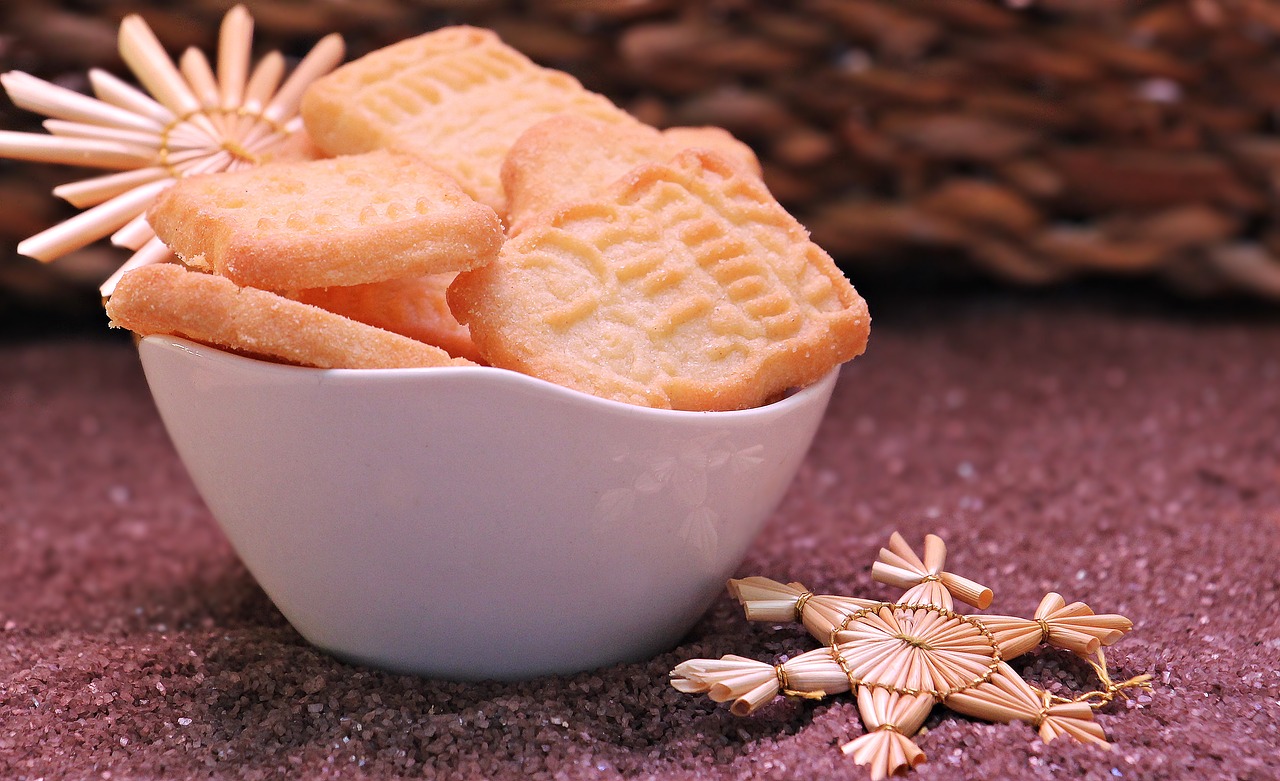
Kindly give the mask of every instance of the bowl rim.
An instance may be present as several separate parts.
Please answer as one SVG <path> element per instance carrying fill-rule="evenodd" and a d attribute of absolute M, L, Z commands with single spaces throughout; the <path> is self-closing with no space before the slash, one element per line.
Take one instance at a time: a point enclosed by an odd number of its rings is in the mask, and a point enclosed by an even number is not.
<path fill-rule="evenodd" d="M 157 334 L 144 336 L 138 340 L 138 351 L 142 352 L 153 349 L 169 353 L 182 353 L 202 361 L 224 364 L 241 372 L 258 372 L 267 377 L 310 377 L 312 382 L 347 384 L 355 382 L 456 381 L 471 377 L 476 381 L 510 385 L 550 397 L 633 416 L 709 419 L 746 418 L 765 415 L 782 414 L 828 397 L 840 373 L 842 365 L 838 365 L 809 385 L 788 391 L 782 398 L 768 404 L 739 410 L 704 411 L 652 408 L 597 396 L 509 369 L 480 365 L 407 368 L 331 369 L 290 365 L 243 355 L 177 336 Z"/>

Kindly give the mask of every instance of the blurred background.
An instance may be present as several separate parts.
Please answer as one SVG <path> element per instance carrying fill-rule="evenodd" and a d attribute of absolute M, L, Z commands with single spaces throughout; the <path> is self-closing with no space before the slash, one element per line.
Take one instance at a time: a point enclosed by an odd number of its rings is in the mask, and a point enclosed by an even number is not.
<path fill-rule="evenodd" d="M 1126 279 L 1190 297 L 1234 296 L 1280 302 L 1280 0 L 1242 0 L 651 0 L 248 0 L 256 25 L 256 55 L 275 48 L 294 58 L 331 30 L 346 36 L 349 57 L 451 23 L 486 25 L 541 64 L 562 68 L 653 125 L 722 125 L 756 148 L 771 189 L 856 281 L 980 278 L 1018 286 L 1049 286 L 1084 278 Z M 129 78 L 116 52 L 116 28 L 127 13 L 141 13 L 173 55 L 192 45 L 211 52 L 228 0 L 175 3 L 162 0 L 6 0 L 0 10 L 0 71 L 20 70 L 87 93 L 86 70 L 96 66 Z M 16 242 L 76 213 L 48 192 L 83 173 L 62 167 L 0 160 L 0 323 L 104 322 L 96 287 L 128 254 L 100 243 L 47 266 L 15 254 Z M 40 132 L 39 119 L 0 97 L 0 129 Z"/>

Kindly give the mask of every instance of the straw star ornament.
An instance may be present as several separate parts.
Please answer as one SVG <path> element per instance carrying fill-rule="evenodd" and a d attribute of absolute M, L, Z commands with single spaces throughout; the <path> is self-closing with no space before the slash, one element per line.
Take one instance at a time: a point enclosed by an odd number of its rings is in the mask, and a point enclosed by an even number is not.
<path fill-rule="evenodd" d="M 135 252 L 102 286 L 103 295 L 110 295 L 119 277 L 132 268 L 169 259 L 171 254 L 146 221 L 146 211 L 160 193 L 178 179 L 196 174 L 236 170 L 258 164 L 301 127 L 299 104 L 306 86 L 341 63 L 346 50 L 342 38 L 335 34 L 322 38 L 285 79 L 286 62 L 280 52 L 271 52 L 250 69 L 253 20 L 243 5 L 227 12 L 220 27 L 216 71 L 202 52 L 189 48 L 175 64 L 141 16 L 125 17 L 119 31 L 119 53 L 147 93 L 104 71 L 93 69 L 89 75 L 95 98 L 70 90 L 17 70 L 0 75 L 0 81 L 16 106 L 49 117 L 43 124 L 49 134 L 0 131 L 0 157 L 107 169 L 115 172 L 59 186 L 52 192 L 85 211 L 18 244 L 19 253 L 49 262 L 109 235 L 112 243 Z"/>
<path fill-rule="evenodd" d="M 825 646 L 774 665 L 730 654 L 720 659 L 693 659 L 672 670 L 671 683 L 679 691 L 708 694 L 715 702 L 728 702 L 734 715 L 747 715 L 780 695 L 814 699 L 852 690 L 866 731 L 840 748 L 858 764 L 867 765 L 874 780 L 923 763 L 926 755 L 911 739 L 937 703 L 972 717 L 1003 723 L 1021 721 L 1033 725 L 1046 742 L 1062 736 L 1103 747 L 1110 745 L 1092 713 L 1132 687 L 1150 688 L 1146 674 L 1116 684 L 1110 679 L 1101 647 L 1115 643 L 1133 624 L 1117 614 L 1096 614 L 1082 602 L 1069 604 L 1056 593 L 1047 594 L 1032 619 L 991 615 L 963 615 L 954 611 L 954 599 L 984 610 L 994 598 L 989 588 L 944 570 L 946 548 L 939 536 L 927 535 L 923 558 L 918 556 L 896 532 L 871 570 L 875 580 L 906 590 L 896 603 L 812 593 L 799 583 L 784 584 L 759 576 L 729 582 L 730 593 L 743 605 L 748 621 L 798 621 Z M 1084 656 L 1102 682 L 1102 688 L 1071 699 L 1055 696 L 1028 683 L 1005 662 L 1043 643 Z"/>

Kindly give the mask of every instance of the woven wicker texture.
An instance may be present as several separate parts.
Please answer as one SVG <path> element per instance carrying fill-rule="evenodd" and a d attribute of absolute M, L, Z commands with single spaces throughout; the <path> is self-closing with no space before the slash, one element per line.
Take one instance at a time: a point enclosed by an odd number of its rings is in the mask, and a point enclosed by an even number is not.
<path fill-rule="evenodd" d="M 906 274 L 927 266 L 982 270 L 1019 283 L 1044 284 L 1084 274 L 1146 275 L 1201 294 L 1238 290 L 1280 299 L 1280 3 L 1269 0 L 1165 0 L 1125 3 L 1108 0 L 913 0 L 909 4 L 880 0 L 545 0 L 263 0 L 247 3 L 257 22 L 257 47 L 297 55 L 327 31 L 343 32 L 353 55 L 448 23 L 486 25 L 539 62 L 567 70 L 653 125 L 712 124 L 726 127 L 758 150 L 772 191 L 854 277 L 868 268 Z M 7 0 L 0 11 L 0 70 L 20 69 L 83 90 L 89 66 L 124 72 L 115 53 L 116 26 L 125 13 L 141 11 L 170 51 L 211 46 L 226 0 L 177 3 L 118 0 L 50 4 L 41 0 Z M 11 253 L 15 243 L 68 214 L 47 193 L 70 172 L 32 164 L 0 162 L 0 289 L 44 296 L 50 274 Z M 59 275 L 97 283 L 123 256 L 112 248 L 94 247 L 57 264 Z M 36 130 L 38 120 L 4 101 L 0 113 L 4 129 Z"/>

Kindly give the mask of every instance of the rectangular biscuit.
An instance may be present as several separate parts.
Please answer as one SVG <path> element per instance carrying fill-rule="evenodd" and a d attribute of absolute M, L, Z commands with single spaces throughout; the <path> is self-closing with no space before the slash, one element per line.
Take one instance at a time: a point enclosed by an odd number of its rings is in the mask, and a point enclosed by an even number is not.
<path fill-rule="evenodd" d="M 202 266 L 241 284 L 277 291 L 375 282 L 410 276 L 458 271 L 491 261 L 504 238 L 497 214 L 467 196 L 449 176 L 417 157 L 384 151 L 319 160 L 268 164 L 249 170 L 183 178 L 159 198 L 147 216 L 157 235 L 183 259 L 201 258 Z"/>
<path fill-rule="evenodd" d="M 126 328 L 142 336 L 157 334 L 177 336 L 249 355 L 320 368 L 400 368 L 471 365 L 469 361 L 453 358 L 440 348 L 412 340 L 270 292 L 239 286 L 220 276 L 188 270 L 173 262 L 141 267 L 125 274 L 105 306 L 113 326 Z"/>

